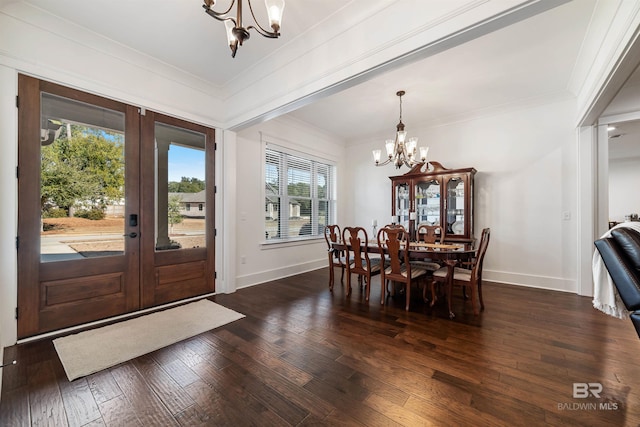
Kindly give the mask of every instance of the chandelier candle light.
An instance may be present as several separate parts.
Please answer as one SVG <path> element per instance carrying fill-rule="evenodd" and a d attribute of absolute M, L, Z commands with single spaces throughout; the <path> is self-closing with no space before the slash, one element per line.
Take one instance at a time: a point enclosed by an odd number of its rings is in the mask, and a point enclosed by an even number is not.
<path fill-rule="evenodd" d="M 272 31 L 268 31 L 259 24 L 255 16 L 251 2 L 251 0 L 247 0 L 251 16 L 256 26 L 251 25 L 245 28 L 242 23 L 243 5 L 243 0 L 233 0 L 227 10 L 219 12 L 214 11 L 215 0 L 204 0 L 203 8 L 207 14 L 217 20 L 224 22 L 226 28 L 228 41 L 232 52 L 232 57 L 235 57 L 238 45 L 242 46 L 243 42 L 251 37 L 249 31 L 252 29 L 261 35 L 267 38 L 277 38 L 281 35 L 279 31 L 281 24 L 283 11 L 285 4 L 285 0 L 265 0 L 265 7 L 266 7 Z M 231 10 L 236 5 L 235 19 L 232 15 Z"/>
<path fill-rule="evenodd" d="M 402 96 L 405 95 L 405 91 L 400 90 L 396 94 L 400 99 L 400 120 L 397 126 L 397 130 L 395 140 L 386 140 L 385 145 L 388 158 L 384 162 L 380 163 L 381 157 L 381 149 L 373 150 L 373 155 L 376 166 L 383 166 L 393 161 L 398 170 L 403 164 L 408 167 L 412 167 L 417 164 L 426 162 L 429 147 L 419 147 L 420 159 L 417 159 L 416 153 L 418 138 L 414 137 L 406 139 L 405 125 L 402 121 Z"/>

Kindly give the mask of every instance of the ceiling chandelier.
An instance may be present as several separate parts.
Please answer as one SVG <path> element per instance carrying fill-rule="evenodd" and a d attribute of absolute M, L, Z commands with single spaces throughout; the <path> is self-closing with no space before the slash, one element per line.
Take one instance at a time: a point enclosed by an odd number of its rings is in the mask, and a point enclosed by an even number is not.
<path fill-rule="evenodd" d="M 256 26 L 252 25 L 244 27 L 242 21 L 242 16 L 243 0 L 233 0 L 227 10 L 223 11 L 217 12 L 212 9 L 215 5 L 215 0 L 204 0 L 203 8 L 208 15 L 220 21 L 224 22 L 226 28 L 228 41 L 232 52 L 232 57 L 235 57 L 238 45 L 242 46 L 243 42 L 251 37 L 249 31 L 252 29 L 261 35 L 267 38 L 278 38 L 285 2 L 284 0 L 265 0 L 265 4 L 267 11 L 271 27 L 273 31 L 268 31 L 259 24 L 257 20 L 252 7 L 251 0 L 247 0 L 251 15 Z M 236 5 L 235 19 L 232 15 L 231 10 Z"/>
<path fill-rule="evenodd" d="M 395 140 L 389 139 L 385 141 L 385 146 L 388 159 L 381 163 L 381 149 L 373 150 L 373 155 L 376 166 L 383 166 L 393 161 L 398 170 L 403 164 L 410 168 L 419 163 L 423 163 L 427 160 L 428 147 L 419 147 L 420 159 L 417 159 L 416 154 L 418 138 L 414 137 L 406 139 L 405 125 L 402 121 L 402 96 L 405 95 L 405 91 L 400 90 L 396 94 L 400 99 L 400 120 L 397 126 L 397 130 Z"/>

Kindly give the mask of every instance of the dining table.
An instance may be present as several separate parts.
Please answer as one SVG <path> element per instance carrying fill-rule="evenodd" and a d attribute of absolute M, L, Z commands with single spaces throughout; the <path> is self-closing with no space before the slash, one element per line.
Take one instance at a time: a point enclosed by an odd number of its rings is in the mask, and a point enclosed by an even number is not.
<path fill-rule="evenodd" d="M 452 310 L 451 302 L 451 298 L 453 283 L 454 269 L 459 263 L 470 260 L 475 256 L 476 252 L 469 244 L 447 243 L 428 243 L 416 241 L 417 242 L 409 242 L 409 256 L 410 260 L 422 260 L 427 259 L 441 262 L 447 267 L 446 286 L 446 292 L 449 315 L 450 319 L 455 316 Z M 385 246 L 381 247 L 376 243 L 369 243 L 366 250 L 370 253 L 384 254 L 389 252 Z M 350 250 L 350 245 L 339 241 L 332 244 L 332 248 L 337 251 Z M 431 305 L 436 302 L 432 300 Z"/>

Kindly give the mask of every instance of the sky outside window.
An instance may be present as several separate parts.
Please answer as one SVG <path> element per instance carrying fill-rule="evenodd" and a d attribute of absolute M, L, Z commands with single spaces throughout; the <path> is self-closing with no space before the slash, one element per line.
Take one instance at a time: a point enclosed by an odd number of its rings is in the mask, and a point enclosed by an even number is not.
<path fill-rule="evenodd" d="M 172 144 L 168 154 L 169 160 L 168 181 L 180 182 L 182 177 L 192 178 L 196 178 L 203 181 L 205 180 L 205 151 Z"/>

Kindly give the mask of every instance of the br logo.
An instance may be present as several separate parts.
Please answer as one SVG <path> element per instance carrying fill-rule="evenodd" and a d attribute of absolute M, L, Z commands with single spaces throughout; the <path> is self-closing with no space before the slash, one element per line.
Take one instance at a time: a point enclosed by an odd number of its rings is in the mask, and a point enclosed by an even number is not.
<path fill-rule="evenodd" d="M 573 398 L 587 398 L 591 396 L 596 398 L 600 398 L 600 394 L 602 391 L 603 387 L 601 383 L 573 383 Z"/>

